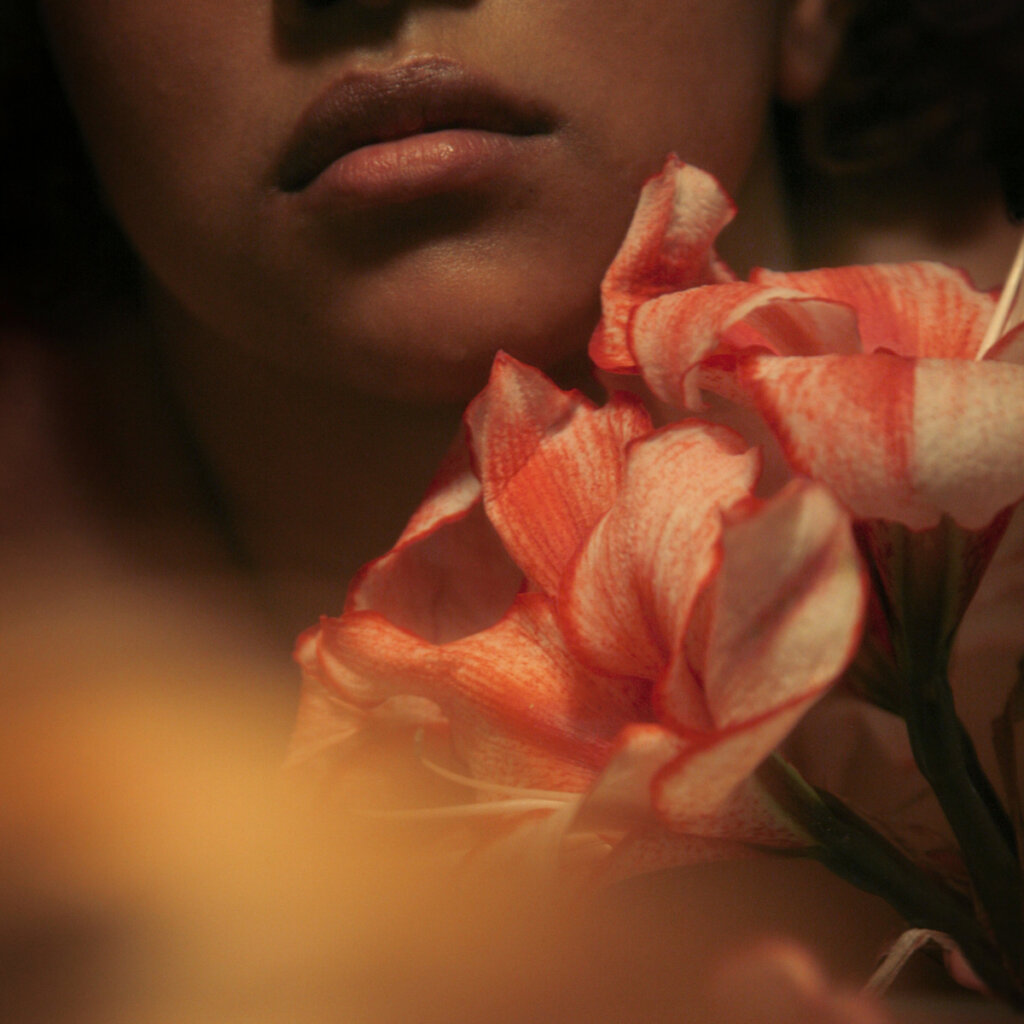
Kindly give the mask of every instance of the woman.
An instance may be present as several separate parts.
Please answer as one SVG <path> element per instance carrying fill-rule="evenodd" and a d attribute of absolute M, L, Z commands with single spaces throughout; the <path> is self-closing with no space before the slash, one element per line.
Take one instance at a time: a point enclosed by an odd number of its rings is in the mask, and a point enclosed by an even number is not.
<path fill-rule="evenodd" d="M 628 224 L 640 186 L 671 150 L 718 175 L 744 211 L 725 247 L 734 264 L 793 265 L 806 258 L 876 258 L 914 233 L 886 234 L 887 202 L 875 211 L 879 229 L 850 226 L 866 196 L 822 195 L 824 178 L 798 175 L 774 130 L 773 103 L 812 106 L 828 78 L 849 17 L 854 40 L 810 137 L 828 138 L 826 111 L 841 111 L 871 32 L 887 21 L 911 33 L 912 49 L 944 39 L 948 26 L 891 6 L 804 0 L 611 0 L 438 0 L 173 3 L 143 7 L 125 0 L 40 0 L 39 18 L 107 206 L 129 245 L 116 266 L 133 269 L 128 299 L 66 306 L 60 333 L 87 336 L 57 356 L 26 337 L 24 289 L 13 293 L 6 403 L 12 413 L 10 476 L 8 605 L 19 612 L 21 631 L 9 647 L 41 680 L 65 671 L 70 657 L 80 678 L 99 680 L 122 655 L 119 638 L 129 631 L 136 649 L 123 661 L 170 678 L 293 678 L 282 657 L 297 629 L 340 604 L 345 578 L 390 542 L 420 495 L 495 351 L 502 347 L 572 383 L 583 379 L 582 352 L 597 315 L 597 286 Z M 922 237 L 921 254 L 966 259 L 992 284 L 1009 258 L 994 165 L 976 162 L 977 148 L 963 158 L 976 180 L 950 210 L 951 181 L 963 188 L 962 162 L 924 173 L 932 192 L 900 216 Z M 35 634 L 54 607 L 65 609 L 63 634 L 40 648 Z M 963 234 L 930 238 L 936 210 Z M 98 581 L 107 587 L 110 621 L 95 610 Z M 96 261 L 114 266 L 119 243 L 111 242 Z M 30 41 L 33 16 L 21 7 L 22 36 Z M 83 635 L 101 652 L 90 659 L 80 652 Z M 950 35 L 944 52 L 959 48 L 966 28 Z M 955 118 L 936 137 L 962 136 Z M 992 35 L 1020 19 L 1008 9 Z M 90 262 L 93 241 L 70 262 Z M 43 592 L 32 605 L 26 580 Z M 59 468 L 41 481 L 39 465 Z"/>
<path fill-rule="evenodd" d="M 143 14 L 106 5 L 42 3 L 41 14 L 103 192 L 141 265 L 143 304 L 133 329 L 154 341 L 236 540 L 279 596 L 290 632 L 336 600 L 338 581 L 388 543 L 412 507 L 453 429 L 458 403 L 474 393 L 498 347 L 549 368 L 577 361 L 596 317 L 596 287 L 625 230 L 640 186 L 671 150 L 718 175 L 745 211 L 726 246 L 733 263 L 783 266 L 802 259 L 790 228 L 770 121 L 771 102 L 804 105 L 820 90 L 842 36 L 846 5 L 808 0 L 768 4 L 618 3 L 583 12 L 573 5 L 304 3 L 295 1 L 211 17 L 191 4 Z M 971 245 L 987 248 L 975 266 L 995 283 L 1008 257 L 991 182 L 980 175 L 963 207 L 963 237 L 956 236 L 957 210 L 942 209 L 948 237 L 921 241 L 951 257 L 971 258 Z M 803 214 L 810 222 L 801 242 L 817 260 L 828 246 L 860 258 L 929 229 L 912 221 L 897 240 L 853 238 L 842 208 L 817 209 L 821 183 L 813 182 Z M 321 174 L 335 154 L 358 147 L 334 175 Z M 364 146 L 411 133 L 410 141 Z M 852 102 L 840 90 L 833 108 Z"/>

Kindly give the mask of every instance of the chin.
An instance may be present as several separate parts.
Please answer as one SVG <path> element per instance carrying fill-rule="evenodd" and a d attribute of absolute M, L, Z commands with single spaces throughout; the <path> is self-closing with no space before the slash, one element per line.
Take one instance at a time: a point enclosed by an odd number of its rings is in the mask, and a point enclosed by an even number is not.
<path fill-rule="evenodd" d="M 494 357 L 501 350 L 521 360 L 544 370 L 567 385 L 577 386 L 585 372 L 587 331 L 579 337 L 578 343 L 566 346 L 562 337 L 559 344 L 528 338 L 505 338 L 483 346 L 476 337 L 473 345 L 461 346 L 451 339 L 439 344 L 436 338 L 429 339 L 420 346 L 409 342 L 362 348 L 337 369 L 345 384 L 364 393 L 410 404 L 465 404 L 486 385 Z"/>
<path fill-rule="evenodd" d="M 475 308 L 470 297 L 449 294 L 444 301 L 411 317 L 408 307 L 383 320 L 378 311 L 389 307 L 382 303 L 361 323 L 353 322 L 353 308 L 331 328 L 324 324 L 324 337 L 346 339 L 320 353 L 350 387 L 383 397 L 417 403 L 466 403 L 486 384 L 494 356 L 501 350 L 544 370 L 569 385 L 577 385 L 585 375 L 587 343 L 599 319 L 600 307 L 596 288 L 576 303 L 566 302 L 564 292 L 554 296 L 535 293 L 532 301 L 479 288 L 474 294 L 488 297 Z"/>
<path fill-rule="evenodd" d="M 463 353 L 416 350 L 405 347 L 389 346 L 387 352 L 377 348 L 361 352 L 352 359 L 346 359 L 338 369 L 343 385 L 373 396 L 410 404 L 465 404 L 486 384 L 493 357 L 498 348 Z"/>

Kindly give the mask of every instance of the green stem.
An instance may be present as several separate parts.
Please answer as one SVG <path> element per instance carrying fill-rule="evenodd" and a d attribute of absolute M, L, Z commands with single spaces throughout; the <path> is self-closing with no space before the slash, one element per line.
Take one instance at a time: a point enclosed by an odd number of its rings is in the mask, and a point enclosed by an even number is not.
<path fill-rule="evenodd" d="M 914 534 L 898 524 L 876 524 L 864 534 L 865 549 L 877 571 L 874 580 L 893 644 L 893 685 L 898 711 L 905 720 L 913 754 L 921 772 L 933 790 L 957 840 L 972 883 L 974 894 L 1012 975 L 1024 978 L 1024 890 L 1012 822 L 979 762 L 974 746 L 956 711 L 948 674 L 949 656 L 960 620 L 1005 526 L 1005 519 L 998 519 L 981 533 L 966 531 L 947 518 L 934 529 Z"/>
<path fill-rule="evenodd" d="M 809 853 L 835 873 L 863 890 L 883 898 L 913 926 L 936 930 L 952 936 L 979 977 L 994 993 L 1018 1009 L 1024 1009 L 1024 986 L 1008 969 L 1001 954 L 974 913 L 971 902 L 919 868 L 908 857 L 831 794 L 809 786 L 785 761 L 775 756 L 763 764 L 757 776 L 788 815 L 808 832 L 815 844 Z"/>
<path fill-rule="evenodd" d="M 950 687 L 944 671 L 932 671 L 927 678 L 912 679 L 905 715 L 913 755 L 924 777 L 932 787 L 958 841 L 976 895 L 1011 970 L 1020 976 L 1024 958 L 1024 929 L 1021 914 L 1024 898 L 1020 870 L 1012 838 L 1008 838 L 1004 820 L 1006 815 L 979 766 L 974 748 L 956 713 Z M 978 773 L 985 780 L 982 786 L 977 785 Z M 995 800 L 998 813 L 992 809 Z"/>

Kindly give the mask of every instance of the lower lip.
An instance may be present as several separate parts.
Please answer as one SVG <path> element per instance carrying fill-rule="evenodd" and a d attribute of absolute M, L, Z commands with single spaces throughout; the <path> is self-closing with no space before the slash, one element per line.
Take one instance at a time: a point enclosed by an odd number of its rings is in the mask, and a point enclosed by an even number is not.
<path fill-rule="evenodd" d="M 516 135 L 468 129 L 447 129 L 364 146 L 350 152 L 327 167 L 309 186 L 307 192 L 312 200 L 334 196 L 361 203 L 400 203 L 477 186 L 502 177 L 546 137 L 539 135 Z"/>

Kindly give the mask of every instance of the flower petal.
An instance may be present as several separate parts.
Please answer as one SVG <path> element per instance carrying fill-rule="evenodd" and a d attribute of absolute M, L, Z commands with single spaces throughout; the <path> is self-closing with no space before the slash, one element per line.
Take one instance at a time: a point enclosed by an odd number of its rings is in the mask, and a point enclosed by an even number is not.
<path fill-rule="evenodd" d="M 743 858 L 754 855 L 752 850 L 740 843 L 677 833 L 667 830 L 654 814 L 652 788 L 655 778 L 686 749 L 685 742 L 664 727 L 654 724 L 637 724 L 625 727 L 616 741 L 615 750 L 601 775 L 584 798 L 573 824 L 574 829 L 593 829 L 597 834 L 622 833 L 612 844 L 612 850 L 595 873 L 593 880 L 598 884 L 605 885 L 637 874 L 708 861 Z"/>
<path fill-rule="evenodd" d="M 741 728 L 719 733 L 705 742 L 695 742 L 674 762 L 665 768 L 655 780 L 652 789 L 655 809 L 669 828 L 680 832 L 771 847 L 809 846 L 812 841 L 776 804 L 753 776 L 757 768 L 774 750 L 813 704 L 819 695 L 815 694 L 779 708 L 760 719 L 748 722 Z"/>
<path fill-rule="evenodd" d="M 738 435 L 725 428 L 688 421 L 662 429 L 630 447 L 625 479 L 617 500 L 566 573 L 560 597 L 560 615 L 566 637 L 579 657 L 596 671 L 627 677 L 657 678 L 680 643 L 695 596 L 717 564 L 722 511 L 750 495 L 760 469 L 759 457 Z"/>
<path fill-rule="evenodd" d="M 698 377 L 690 373 L 707 355 L 742 351 L 747 348 L 763 348 L 782 355 L 817 355 L 827 347 L 856 352 L 859 346 L 855 316 L 850 308 L 834 302 L 822 301 L 790 289 L 735 282 L 674 293 L 646 303 L 637 310 L 631 329 L 631 347 L 651 391 L 665 402 L 693 410 L 702 408 Z"/>
<path fill-rule="evenodd" d="M 746 860 L 763 855 L 755 848 L 740 842 L 672 832 L 663 827 L 653 827 L 628 834 L 617 842 L 594 874 L 593 880 L 597 885 L 606 886 L 639 875 L 675 868 L 718 861 Z"/>
<path fill-rule="evenodd" d="M 606 406 L 598 410 L 580 394 L 564 392 L 538 371 L 502 354 L 496 358 L 489 386 L 471 405 L 465 416 L 483 488 L 486 512 L 512 557 L 540 589 L 554 594 L 566 565 L 594 525 L 611 504 L 620 486 L 627 442 L 648 432 L 652 423 L 637 398 L 622 394 L 614 396 Z"/>
<path fill-rule="evenodd" d="M 758 284 L 797 289 L 809 295 L 847 304 L 856 311 L 863 351 L 869 353 L 883 348 L 901 356 L 973 360 L 995 310 L 995 301 L 991 294 L 976 290 L 964 273 L 942 264 L 919 262 L 845 267 L 793 273 L 782 273 L 760 270 L 753 272 L 750 279 Z"/>
<path fill-rule="evenodd" d="M 762 717 L 787 704 L 823 694 L 849 663 L 858 645 L 866 607 L 867 586 L 847 513 L 825 488 L 795 480 L 753 515 L 747 510 L 727 523 L 722 536 L 723 560 L 708 595 L 708 624 L 699 666 L 700 687 L 681 658 L 658 687 L 659 711 L 685 729 L 695 728 L 693 706 L 702 701 L 716 730 L 729 729 Z"/>
<path fill-rule="evenodd" d="M 369 710 L 346 701 L 320 677 L 316 658 L 317 630 L 309 630 L 300 641 L 296 656 L 303 668 L 303 683 L 297 718 L 290 740 L 285 768 L 300 775 L 305 786 L 316 782 L 320 799 L 328 799 L 332 807 L 366 809 L 435 801 L 444 793 L 439 791 L 438 778 L 427 775 L 419 760 L 419 751 L 424 745 L 432 757 L 442 756 L 449 746 L 447 721 L 436 704 L 422 697 L 398 694 Z"/>
<path fill-rule="evenodd" d="M 879 354 L 809 358 L 756 356 L 739 359 L 732 385 L 753 402 L 779 439 L 788 460 L 796 470 L 829 485 L 856 517 L 895 520 L 915 530 L 934 526 L 945 513 L 970 530 L 980 528 L 1024 493 L 1024 370 L 1014 364 L 990 361 L 914 360 Z"/>
<path fill-rule="evenodd" d="M 445 645 L 432 645 L 397 628 L 375 613 L 355 613 L 322 623 L 317 652 L 320 676 L 351 702 L 371 706 L 395 694 L 410 694 L 434 700 L 451 722 L 453 747 L 474 777 L 511 785 L 570 791 L 584 790 L 606 760 L 615 736 L 624 724 L 647 712 L 645 695 L 581 671 L 564 648 L 549 600 L 538 594 L 522 594 L 497 626 Z"/>
<path fill-rule="evenodd" d="M 686 748 L 685 741 L 664 726 L 652 722 L 627 725 L 618 735 L 606 766 L 591 788 L 579 810 L 577 821 L 580 826 L 598 829 L 634 829 L 650 825 L 653 820 L 651 787 L 657 774 L 678 758 Z"/>
<path fill-rule="evenodd" d="M 1024 497 L 1024 367 L 1000 361 L 978 363 L 926 360 L 917 364 L 915 383 L 913 480 L 922 500 L 970 530 L 987 526 L 998 512 Z"/>
<path fill-rule="evenodd" d="M 437 644 L 491 627 L 504 613 L 522 584 L 522 574 L 503 549 L 501 541 L 483 513 L 479 481 L 470 469 L 468 451 L 461 438 L 449 454 L 424 500 L 389 553 L 367 564 L 354 579 L 346 603 L 346 611 L 373 610 L 381 612 L 394 624 Z"/>
<path fill-rule="evenodd" d="M 621 371 L 636 369 L 628 340 L 629 328 L 635 308 L 653 297 L 697 285 L 731 280 L 733 276 L 712 247 L 717 235 L 734 217 L 736 208 L 714 177 L 671 156 L 660 174 L 645 184 L 629 231 L 601 286 L 603 318 L 591 342 L 591 357 L 599 367 Z"/>

